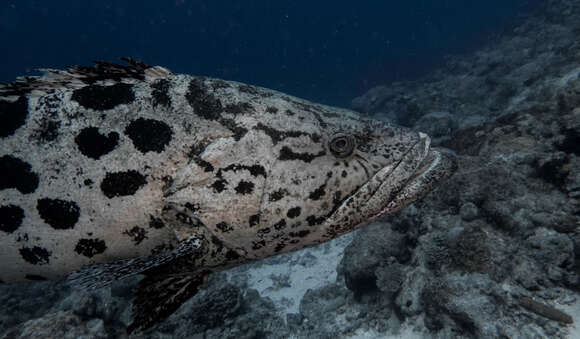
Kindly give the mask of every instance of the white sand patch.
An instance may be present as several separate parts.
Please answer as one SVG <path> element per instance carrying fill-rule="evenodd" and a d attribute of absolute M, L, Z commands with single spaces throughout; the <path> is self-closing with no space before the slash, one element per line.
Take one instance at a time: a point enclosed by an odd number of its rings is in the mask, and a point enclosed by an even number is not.
<path fill-rule="evenodd" d="M 569 330 L 568 338 L 573 339 L 580 338 L 580 294 L 575 294 L 575 299 L 576 299 L 574 303 L 567 303 L 566 305 L 562 304 L 557 305 L 558 309 L 566 313 L 572 317 L 574 321 L 574 323 L 567 326 L 568 332 Z"/>
<path fill-rule="evenodd" d="M 390 328 L 389 330 L 390 334 L 381 333 L 372 329 L 368 330 L 364 330 L 360 329 L 355 332 L 355 334 L 346 339 L 421 339 L 429 338 L 430 334 L 426 329 L 423 322 L 424 318 L 423 316 L 416 317 L 408 320 L 401 324 L 395 316 L 393 316 L 390 322 Z M 421 331 L 420 329 L 424 329 L 426 331 Z"/>
<path fill-rule="evenodd" d="M 270 258 L 255 264 L 243 274 L 247 275 L 248 286 L 258 291 L 262 297 L 269 297 L 275 304 L 282 319 L 286 319 L 286 314 L 298 313 L 301 299 L 309 289 L 315 289 L 336 282 L 337 275 L 336 268 L 343 256 L 344 249 L 352 240 L 354 233 L 350 233 L 326 243 L 307 249 Z M 236 279 L 237 269 L 232 272 L 228 272 L 228 280 Z"/>

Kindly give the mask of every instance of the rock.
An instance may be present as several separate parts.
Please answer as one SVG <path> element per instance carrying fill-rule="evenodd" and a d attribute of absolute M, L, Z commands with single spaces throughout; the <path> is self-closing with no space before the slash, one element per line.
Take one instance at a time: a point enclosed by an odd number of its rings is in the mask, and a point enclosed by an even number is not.
<path fill-rule="evenodd" d="M 450 249 L 449 253 L 452 265 L 461 270 L 467 272 L 472 272 L 487 273 L 491 264 L 491 250 L 488 245 L 490 243 L 486 232 L 480 228 L 474 227 L 465 229 L 459 234 Z"/>
<path fill-rule="evenodd" d="M 546 181 L 551 183 L 561 188 L 565 183 L 570 172 L 571 167 L 569 166 L 569 162 L 567 154 L 563 152 L 556 152 L 543 155 L 537 158 L 535 164 L 538 176 Z"/>
<path fill-rule="evenodd" d="M 376 269 L 375 273 L 376 277 L 376 284 L 380 290 L 386 293 L 395 293 L 400 290 L 405 278 L 407 273 L 405 265 L 400 264 L 394 260 L 391 262 L 387 263 Z"/>
<path fill-rule="evenodd" d="M 429 277 L 431 275 L 429 271 L 422 267 L 418 267 L 408 273 L 401 289 L 395 300 L 395 304 L 401 314 L 406 317 L 409 317 L 421 314 L 424 310 L 421 294 Z"/>
<path fill-rule="evenodd" d="M 58 311 L 54 313 L 49 313 L 40 318 L 30 320 L 21 325 L 18 329 L 11 330 L 4 338 L 16 338 L 20 339 L 31 338 L 40 338 L 87 339 L 105 339 L 109 337 L 106 331 L 102 320 L 96 319 L 85 321 L 71 312 Z"/>
<path fill-rule="evenodd" d="M 568 236 L 546 228 L 537 228 L 533 235 L 526 239 L 525 243 L 528 247 L 530 257 L 536 260 L 545 276 L 546 281 L 544 285 L 549 285 L 554 284 L 562 286 L 569 280 L 567 278 L 568 272 L 573 266 L 575 262 L 574 243 Z"/>
<path fill-rule="evenodd" d="M 184 317 L 192 323 L 197 324 L 201 326 L 200 330 L 211 329 L 222 325 L 227 319 L 235 317 L 242 307 L 242 295 L 239 289 L 232 285 L 227 285 L 219 289 L 210 291 L 200 300 L 188 310 Z"/>
<path fill-rule="evenodd" d="M 351 105 L 354 110 L 361 112 L 372 113 L 376 113 L 378 108 L 382 106 L 389 98 L 389 94 L 391 91 L 388 87 L 384 86 L 378 86 L 373 88 L 363 95 L 352 100 Z"/>
<path fill-rule="evenodd" d="M 358 232 L 351 244 L 346 247 L 340 270 L 345 278 L 346 286 L 358 296 L 377 289 L 375 270 L 388 258 L 392 257 L 399 262 L 404 262 L 408 260 L 409 254 L 405 247 L 400 245 L 405 242 L 404 235 L 392 230 L 386 225 L 377 223 L 370 225 Z"/>
<path fill-rule="evenodd" d="M 414 125 L 413 128 L 418 131 L 426 133 L 434 139 L 434 144 L 437 144 L 442 138 L 450 137 L 457 127 L 456 121 L 453 115 L 448 112 L 432 112 L 422 116 Z"/>
<path fill-rule="evenodd" d="M 474 203 L 470 202 L 467 202 L 461 206 L 460 211 L 461 218 L 465 221 L 472 221 L 478 218 L 479 216 L 479 211 L 477 207 Z"/>

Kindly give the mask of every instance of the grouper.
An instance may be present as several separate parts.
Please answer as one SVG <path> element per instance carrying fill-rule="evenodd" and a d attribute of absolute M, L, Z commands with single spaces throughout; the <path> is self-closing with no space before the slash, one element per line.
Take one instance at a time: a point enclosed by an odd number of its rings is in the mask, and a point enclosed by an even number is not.
<path fill-rule="evenodd" d="M 71 285 L 89 289 L 103 287 L 118 279 L 139 274 L 144 275 L 134 296 L 130 331 L 146 329 L 166 318 L 199 290 L 209 274 L 263 258 L 316 245 L 352 231 L 374 219 L 396 212 L 421 198 L 457 169 L 453 153 L 430 147 L 430 139 L 426 134 L 364 117 L 350 110 L 320 105 L 272 90 L 236 82 L 172 73 L 168 69 L 125 58 L 125 65 L 98 61 L 92 66 L 73 66 L 66 70 L 44 69 L 41 77 L 24 77 L 0 86 L 0 282 L 9 283 L 65 278 Z"/>

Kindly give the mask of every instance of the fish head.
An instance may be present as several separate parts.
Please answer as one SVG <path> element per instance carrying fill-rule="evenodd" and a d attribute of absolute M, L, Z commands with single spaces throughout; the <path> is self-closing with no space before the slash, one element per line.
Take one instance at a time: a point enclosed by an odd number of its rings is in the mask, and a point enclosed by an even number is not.
<path fill-rule="evenodd" d="M 187 213 L 184 202 L 189 201 L 191 216 L 205 226 L 217 240 L 243 257 L 257 259 L 310 246 L 333 239 L 381 216 L 398 211 L 425 195 L 444 178 L 452 174 L 456 166 L 453 154 L 430 148 L 430 138 L 425 134 L 384 122 L 364 118 L 356 112 L 311 103 L 294 98 L 272 95 L 268 104 L 261 108 L 255 106 L 257 112 L 240 118 L 235 123 L 244 128 L 244 135 L 219 137 L 206 147 L 200 158 L 212 171 L 189 170 L 186 176 L 187 188 L 167 197 L 167 201 L 181 205 L 181 211 Z"/>
<path fill-rule="evenodd" d="M 457 167 L 455 157 L 451 152 L 431 148 L 429 135 L 384 122 L 363 118 L 344 112 L 339 114 L 328 114 L 324 123 L 313 124 L 318 127 L 319 140 L 288 138 L 277 146 L 277 159 L 271 168 L 265 188 L 266 196 L 262 201 L 261 218 L 273 225 L 285 220 L 285 251 L 326 241 L 353 230 L 381 216 L 396 212 L 423 197 L 443 179 L 451 175 Z"/>

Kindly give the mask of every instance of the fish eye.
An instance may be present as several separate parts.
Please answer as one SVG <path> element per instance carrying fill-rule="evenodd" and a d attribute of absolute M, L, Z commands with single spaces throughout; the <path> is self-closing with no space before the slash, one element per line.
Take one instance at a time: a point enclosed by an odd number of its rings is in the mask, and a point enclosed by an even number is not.
<path fill-rule="evenodd" d="M 333 137 L 329 143 L 329 149 L 336 157 L 340 158 L 344 158 L 352 154 L 355 148 L 355 142 L 354 138 L 350 135 L 340 133 L 342 134 L 337 134 L 333 136 Z"/>

